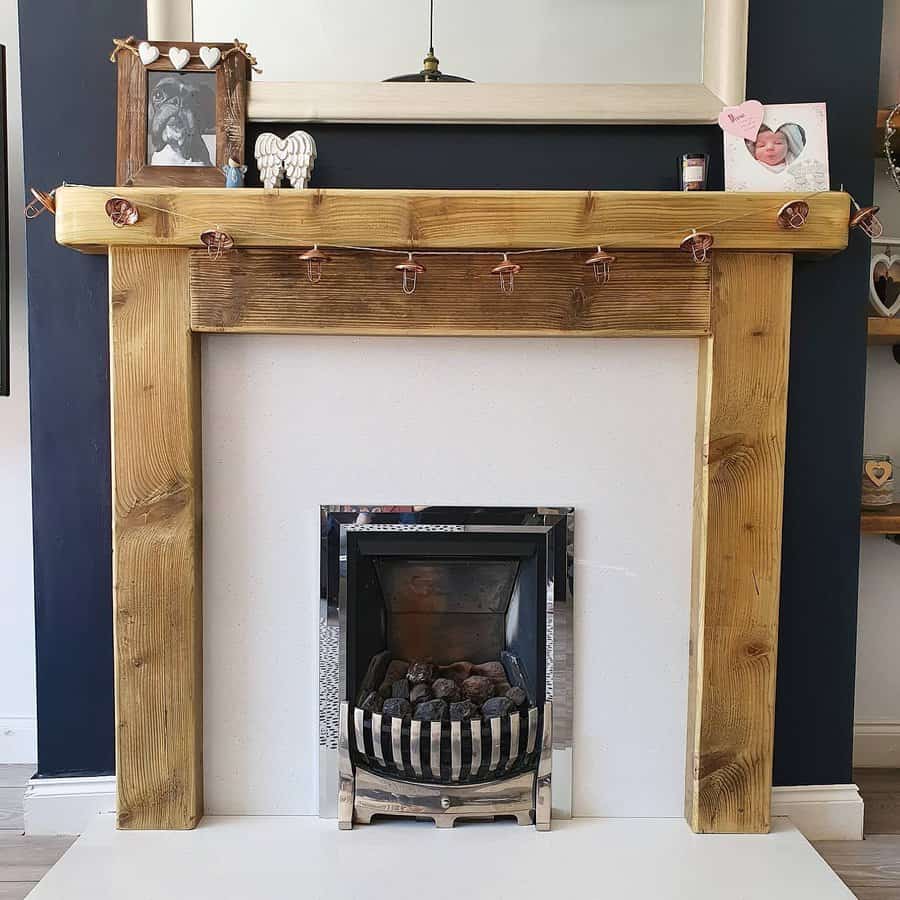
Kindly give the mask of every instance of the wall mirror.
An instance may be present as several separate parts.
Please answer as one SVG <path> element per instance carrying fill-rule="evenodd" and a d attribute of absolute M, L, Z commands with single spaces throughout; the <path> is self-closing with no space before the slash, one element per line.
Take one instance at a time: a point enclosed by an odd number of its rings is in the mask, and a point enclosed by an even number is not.
<path fill-rule="evenodd" d="M 248 118 L 263 121 L 618 123 L 714 123 L 721 107 L 744 100 L 748 0 L 541 0 L 389 0 L 375 5 L 358 0 L 300 1 L 288 5 L 271 0 L 148 0 L 148 33 L 151 39 L 226 42 L 239 35 L 259 58 L 264 71 L 250 84 Z M 384 79 L 415 74 L 436 64 L 442 74 L 471 80 L 472 84 L 448 81 L 386 83 Z M 432 36 L 437 63 L 425 62 Z"/>

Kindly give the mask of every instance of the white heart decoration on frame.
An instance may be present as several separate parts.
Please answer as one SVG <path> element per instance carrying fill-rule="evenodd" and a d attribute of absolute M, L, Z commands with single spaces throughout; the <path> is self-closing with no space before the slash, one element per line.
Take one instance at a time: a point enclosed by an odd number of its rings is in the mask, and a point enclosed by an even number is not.
<path fill-rule="evenodd" d="M 213 69 L 221 60 L 221 50 L 216 47 L 201 46 L 199 50 L 199 55 L 205 66 L 209 69 Z"/>
<path fill-rule="evenodd" d="M 870 303 L 880 316 L 887 318 L 893 318 L 900 310 L 900 290 L 896 293 L 893 303 L 888 305 L 891 285 L 896 285 L 900 288 L 900 258 L 895 260 L 884 254 L 877 254 L 872 257 L 870 270 L 869 293 Z M 878 289 L 878 283 L 883 283 L 884 297 L 880 296 Z"/>
<path fill-rule="evenodd" d="M 169 51 L 168 55 L 173 67 L 177 70 L 183 69 L 188 63 L 190 59 L 190 53 L 187 49 L 175 47 L 171 47 Z"/>
<path fill-rule="evenodd" d="M 159 49 L 145 41 L 143 41 L 138 46 L 138 52 L 141 62 L 145 65 L 149 65 L 156 61 L 160 55 Z"/>

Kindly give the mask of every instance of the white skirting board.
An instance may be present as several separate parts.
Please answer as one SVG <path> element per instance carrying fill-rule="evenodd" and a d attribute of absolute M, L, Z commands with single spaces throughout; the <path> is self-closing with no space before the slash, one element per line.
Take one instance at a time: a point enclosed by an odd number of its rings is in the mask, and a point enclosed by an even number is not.
<path fill-rule="evenodd" d="M 92 778 L 31 779 L 25 795 L 25 825 L 27 834 L 80 834 L 95 820 L 96 815 L 115 812 L 115 776 Z M 863 835 L 863 803 L 856 785 L 773 787 L 772 817 L 786 816 L 808 840 L 860 840 Z"/>
<path fill-rule="evenodd" d="M 36 762 L 36 717 L 0 717 L 0 764 L 27 764 Z"/>
<path fill-rule="evenodd" d="M 774 819 L 771 835 L 694 835 L 681 819 L 568 819 L 544 834 L 512 822 L 474 823 L 444 831 L 428 823 L 411 821 L 376 824 L 341 832 L 330 822 L 314 817 L 206 817 L 193 833 L 157 831 L 117 832 L 113 816 L 99 816 L 30 894 L 28 900 L 245 900 L 249 898 L 303 897 L 309 900 L 392 900 L 424 892 L 430 900 L 455 900 L 466 895 L 479 898 L 609 897 L 637 900 L 852 900 L 853 895 L 804 838 L 786 819 Z M 405 851 L 398 871 L 397 846 Z"/>
<path fill-rule="evenodd" d="M 854 767 L 871 768 L 900 768 L 900 722 L 875 720 L 873 721 L 860 721 L 855 723 L 854 734 L 853 763 Z"/>
<path fill-rule="evenodd" d="M 771 816 L 786 816 L 808 840 L 863 840 L 864 803 L 855 784 L 841 785 L 800 786 L 774 787 L 772 793 L 772 803 Z"/>
<path fill-rule="evenodd" d="M 79 834 L 85 831 L 100 814 L 114 813 L 116 809 L 115 776 L 45 778 L 31 779 L 26 790 L 24 800 L 25 832 L 30 835 Z"/>

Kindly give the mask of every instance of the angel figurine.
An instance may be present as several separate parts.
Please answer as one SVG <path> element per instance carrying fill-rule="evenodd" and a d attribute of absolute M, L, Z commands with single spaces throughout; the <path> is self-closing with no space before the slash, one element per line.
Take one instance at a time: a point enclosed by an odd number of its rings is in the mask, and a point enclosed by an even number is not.
<path fill-rule="evenodd" d="M 227 164 L 221 167 L 221 169 L 225 175 L 226 179 L 225 188 L 239 188 L 244 186 L 244 177 L 249 168 L 245 165 L 241 165 L 232 158 L 229 158 Z"/>
<path fill-rule="evenodd" d="M 270 189 L 279 187 L 285 174 L 293 188 L 302 189 L 307 187 L 316 159 L 316 147 L 314 139 L 306 132 L 297 130 L 283 139 L 272 133 L 261 133 L 256 141 L 254 151 L 263 187 Z"/>

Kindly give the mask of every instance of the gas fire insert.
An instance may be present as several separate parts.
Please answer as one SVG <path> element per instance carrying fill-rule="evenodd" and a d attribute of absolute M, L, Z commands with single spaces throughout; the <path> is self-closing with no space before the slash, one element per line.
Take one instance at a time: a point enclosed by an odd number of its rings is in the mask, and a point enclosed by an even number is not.
<path fill-rule="evenodd" d="M 457 818 L 515 817 L 519 823 L 549 829 L 551 814 L 570 816 L 573 686 L 572 602 L 574 517 L 572 508 L 329 506 L 321 508 L 320 721 L 320 816 L 337 815 L 341 830 L 372 821 L 373 816 L 410 816 L 432 820 L 440 827 L 451 827 Z"/>

